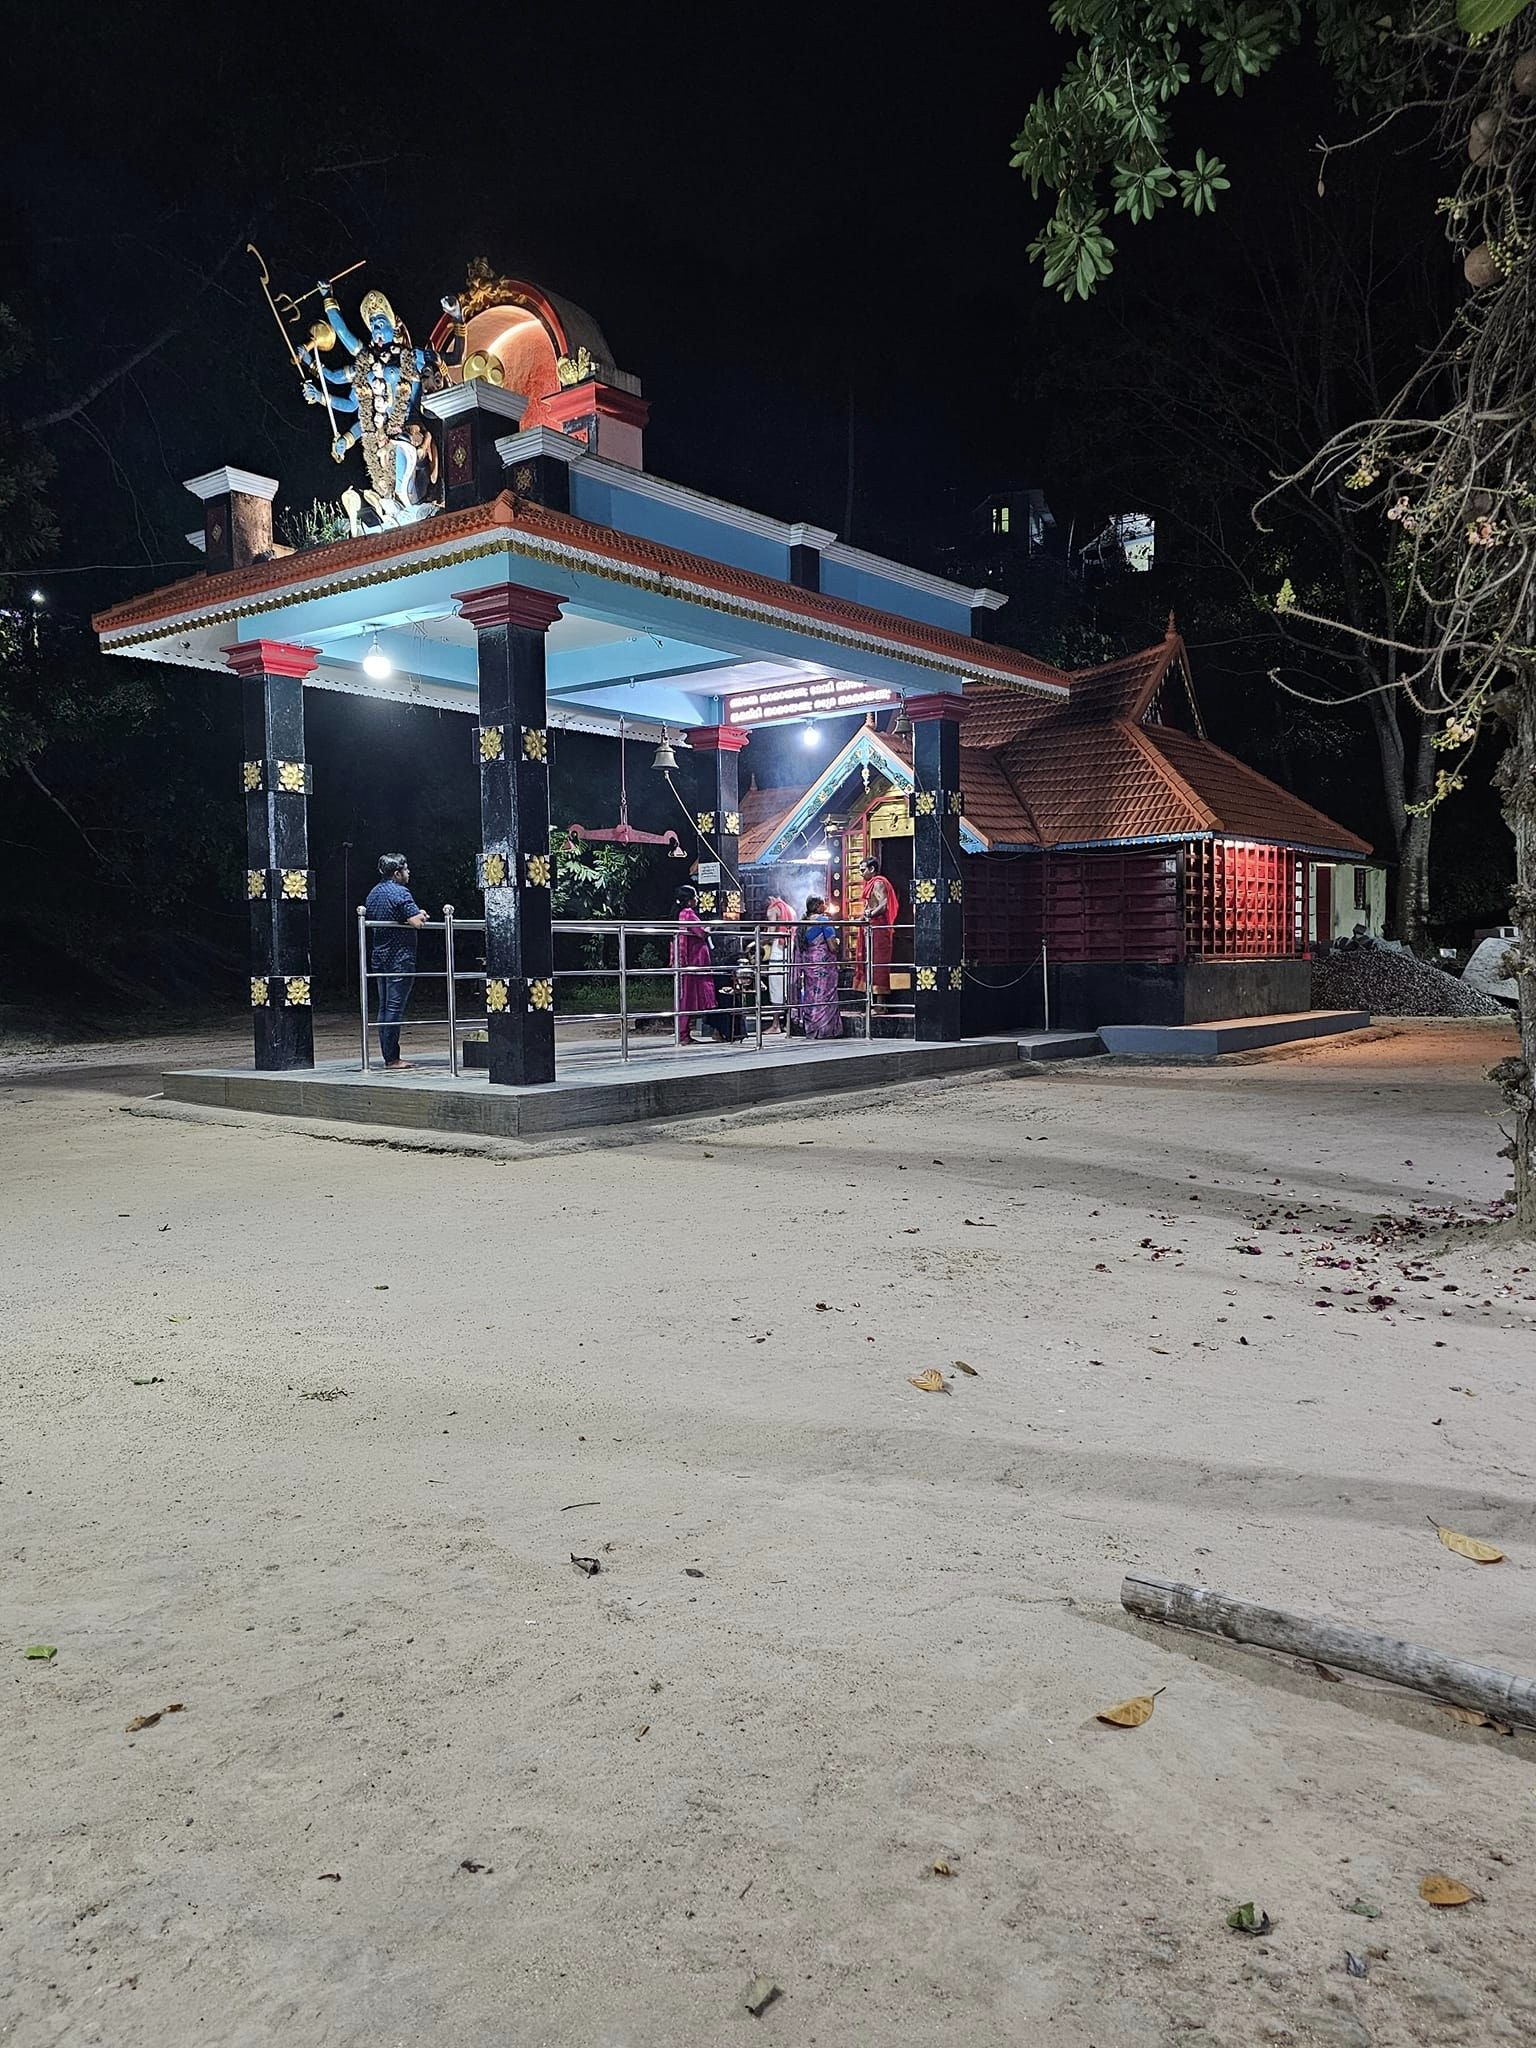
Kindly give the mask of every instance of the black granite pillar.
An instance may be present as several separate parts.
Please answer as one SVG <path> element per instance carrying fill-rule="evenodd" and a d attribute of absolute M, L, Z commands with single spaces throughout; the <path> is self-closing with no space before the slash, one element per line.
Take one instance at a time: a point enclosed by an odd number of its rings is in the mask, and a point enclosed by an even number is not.
<path fill-rule="evenodd" d="M 947 1041 L 961 1038 L 964 924 L 961 841 L 960 724 L 967 707 L 959 696 L 934 695 L 908 698 L 906 707 L 913 726 L 914 805 L 915 1036 L 921 1041 Z"/>
<path fill-rule="evenodd" d="M 455 603 L 477 633 L 479 686 L 477 745 L 481 785 L 481 846 L 479 876 L 485 904 L 489 1081 L 493 1084 L 519 1086 L 551 1083 L 555 1080 L 554 1010 L 545 635 L 560 611 L 561 598 L 547 592 L 507 583 L 455 594 Z"/>
<path fill-rule="evenodd" d="M 729 725 L 694 728 L 688 735 L 690 750 L 709 756 L 707 805 L 696 813 L 701 862 L 720 864 L 719 882 L 699 881 L 699 911 L 706 918 L 740 919 L 745 915 L 739 863 L 740 813 L 739 756 L 751 736 L 747 730 Z"/>
<path fill-rule="evenodd" d="M 224 649 L 227 663 L 242 680 L 244 751 L 242 785 L 246 808 L 247 848 L 246 892 L 250 922 L 250 990 L 254 1031 L 254 1067 L 261 1072 L 314 1066 L 310 941 L 313 876 L 309 866 L 306 807 L 313 780 L 305 755 L 303 680 L 319 659 L 314 650 L 264 639 Z"/>

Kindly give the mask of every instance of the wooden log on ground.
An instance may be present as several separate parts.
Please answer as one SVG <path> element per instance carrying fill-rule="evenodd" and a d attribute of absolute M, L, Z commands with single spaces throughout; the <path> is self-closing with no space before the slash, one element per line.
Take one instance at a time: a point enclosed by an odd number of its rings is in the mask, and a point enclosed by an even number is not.
<path fill-rule="evenodd" d="M 1536 1729 L 1536 1681 L 1445 1655 L 1424 1646 L 1361 1629 L 1347 1623 L 1270 1608 L 1206 1588 L 1129 1574 L 1120 1591 L 1123 1608 L 1138 1616 L 1335 1666 L 1425 1694 L 1439 1701 L 1481 1711 L 1496 1721 Z"/>

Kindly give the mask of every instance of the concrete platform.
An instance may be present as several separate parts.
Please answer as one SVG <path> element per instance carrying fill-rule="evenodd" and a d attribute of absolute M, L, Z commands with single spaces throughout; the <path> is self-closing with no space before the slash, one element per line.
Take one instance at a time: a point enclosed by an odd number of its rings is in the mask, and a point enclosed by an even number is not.
<path fill-rule="evenodd" d="M 1359 1011 L 1309 1011 L 1271 1016 L 1228 1019 L 1181 1026 L 1165 1026 L 1141 1024 L 1100 1026 L 1098 1035 L 1108 1053 L 1168 1059 L 1207 1059 L 1230 1053 L 1280 1045 L 1369 1028 L 1370 1014 Z"/>
<path fill-rule="evenodd" d="M 613 1042 L 560 1046 L 558 1079 L 551 1086 L 526 1089 L 492 1088 L 483 1073 L 449 1074 L 446 1057 L 406 1073 L 362 1072 L 354 1061 L 322 1061 L 314 1068 L 273 1075 L 235 1067 L 168 1071 L 161 1077 L 165 1098 L 204 1106 L 482 1136 L 543 1137 L 588 1128 L 672 1118 L 996 1068 L 1017 1068 L 1019 1043 L 1011 1037 L 947 1044 L 883 1040 L 783 1041 L 765 1046 L 648 1047 L 623 1063 Z"/>
<path fill-rule="evenodd" d="M 1027 1061 L 1043 1061 L 1094 1057 L 1103 1055 L 1105 1048 L 1097 1032 L 1053 1030 L 1034 1032 L 1018 1040 L 1020 1058 Z"/>

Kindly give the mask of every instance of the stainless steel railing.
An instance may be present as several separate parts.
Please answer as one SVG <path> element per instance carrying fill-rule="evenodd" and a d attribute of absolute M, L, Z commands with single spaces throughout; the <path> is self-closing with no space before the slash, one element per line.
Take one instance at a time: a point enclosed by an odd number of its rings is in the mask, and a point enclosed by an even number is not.
<path fill-rule="evenodd" d="M 877 962 L 875 928 L 859 920 L 825 919 L 840 934 L 840 950 L 834 962 L 808 963 L 796 955 L 792 935 L 801 928 L 765 919 L 701 925 L 672 920 L 554 920 L 553 935 L 614 941 L 617 961 L 553 969 L 556 1018 L 560 982 L 616 980 L 616 1008 L 568 1013 L 617 1023 L 621 1058 L 627 1062 L 635 1027 L 671 1020 L 677 1031 L 685 1018 L 714 1019 L 730 1013 L 744 1017 L 740 1001 L 718 1002 L 709 1012 L 682 1008 L 680 982 L 688 974 L 732 984 L 738 997 L 745 972 L 756 1049 L 763 1048 L 766 1016 L 783 1015 L 787 1038 L 792 1018 L 808 1009 L 803 993 L 808 967 L 835 964 L 838 1018 L 862 1017 L 864 1036 L 873 1037 L 875 1021 L 914 1018 L 916 1002 L 894 1003 L 891 988 L 877 989 L 877 980 L 907 974 L 915 990 L 916 971 L 908 961 Z M 445 963 L 441 969 L 413 966 L 404 974 L 411 982 L 444 983 L 445 1016 L 384 1021 L 371 1016 L 369 984 L 398 978 L 388 970 L 369 968 L 368 933 L 402 929 L 390 921 L 368 920 L 364 906 L 357 908 L 360 1066 L 368 1070 L 371 1034 L 382 1028 L 446 1030 L 450 1072 L 460 1073 L 460 1032 L 484 1028 L 486 1017 L 460 1015 L 459 984 L 486 982 L 486 967 L 460 968 L 458 942 L 464 934 L 485 933 L 485 920 L 459 918 L 452 904 L 444 904 L 442 918 L 412 928 L 416 934 L 442 933 Z M 738 955 L 690 967 L 678 963 L 678 938 L 703 931 L 712 941 L 729 940 Z M 665 978 L 672 980 L 671 1008 L 634 1008 L 630 983 Z M 666 964 L 631 963 L 631 942 L 667 940 L 670 957 Z M 899 937 L 910 939 L 916 927 L 899 922 L 890 928 L 894 947 Z"/>

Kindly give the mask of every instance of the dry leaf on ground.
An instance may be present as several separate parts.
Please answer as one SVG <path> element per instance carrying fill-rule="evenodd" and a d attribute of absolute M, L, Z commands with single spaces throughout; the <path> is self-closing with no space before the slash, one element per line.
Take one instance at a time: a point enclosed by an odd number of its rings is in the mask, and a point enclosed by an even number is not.
<path fill-rule="evenodd" d="M 125 1727 L 125 1732 L 136 1732 L 154 1726 L 165 1716 L 183 1712 L 183 1703 L 177 1702 L 146 1715 L 135 1716 Z"/>
<path fill-rule="evenodd" d="M 936 1877 L 945 1878 L 953 1877 L 955 1873 L 953 1866 L 947 1860 L 935 1860 L 931 1866 L 931 1874 Z"/>
<path fill-rule="evenodd" d="M 921 1374 L 909 1377 L 909 1384 L 922 1391 L 929 1392 L 947 1392 L 948 1388 L 942 1373 L 936 1368 L 930 1368 Z"/>
<path fill-rule="evenodd" d="M 1136 1696 L 1098 1712 L 1095 1718 L 1107 1724 L 1123 1727 L 1139 1727 L 1148 1721 L 1153 1713 L 1155 1700 L 1165 1688 L 1159 1688 L 1157 1692 L 1149 1695 Z"/>
<path fill-rule="evenodd" d="M 955 1359 L 953 1363 L 956 1370 L 969 1377 L 979 1377 L 978 1370 L 965 1361 Z"/>
<path fill-rule="evenodd" d="M 1504 1553 L 1494 1545 L 1435 1523 L 1431 1516 L 1432 1525 L 1436 1527 L 1439 1539 L 1444 1546 L 1459 1555 L 1477 1563 L 1491 1563 L 1504 1560 Z"/>
<path fill-rule="evenodd" d="M 1434 1907 L 1454 1907 L 1481 1901 L 1481 1896 L 1466 1885 L 1442 1872 L 1430 1872 L 1424 1876 L 1419 1887 L 1420 1896 Z"/>
<path fill-rule="evenodd" d="M 29 1645 L 23 1652 L 24 1659 L 38 1661 L 51 1661 L 57 1654 L 56 1646 L 44 1644 Z"/>

